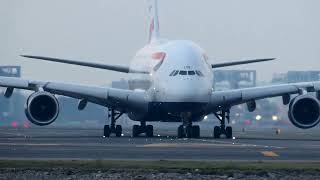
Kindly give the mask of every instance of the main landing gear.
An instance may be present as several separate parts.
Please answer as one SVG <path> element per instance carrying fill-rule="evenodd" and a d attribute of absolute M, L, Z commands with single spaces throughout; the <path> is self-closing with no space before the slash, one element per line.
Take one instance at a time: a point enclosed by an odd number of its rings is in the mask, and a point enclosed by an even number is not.
<path fill-rule="evenodd" d="M 230 122 L 230 110 L 222 110 L 222 111 L 218 113 L 214 113 L 215 117 L 216 116 L 220 122 L 220 126 L 216 126 L 215 125 L 213 134 L 214 138 L 221 138 L 219 137 L 223 134 L 225 135 L 227 139 L 231 139 L 233 137 L 232 134 L 232 127 L 228 126 L 226 128 L 225 123 L 226 118 L 229 124 Z"/>
<path fill-rule="evenodd" d="M 111 124 L 109 125 L 105 125 L 104 128 L 104 137 L 110 137 L 111 134 L 115 134 L 117 138 L 118 137 L 121 137 L 122 133 L 122 126 L 120 125 L 115 125 L 116 121 L 121 117 L 123 113 L 115 111 L 114 109 L 109 109 L 108 112 L 108 118 L 111 117 Z"/>
<path fill-rule="evenodd" d="M 134 125 L 132 131 L 132 137 L 138 137 L 140 134 L 145 133 L 146 137 L 153 137 L 153 126 L 151 125 L 146 125 L 146 122 L 145 121 L 141 121 L 141 125 L 140 126 L 138 125 Z"/>
<path fill-rule="evenodd" d="M 184 137 L 191 138 L 199 138 L 200 136 L 200 127 L 197 125 L 192 125 L 192 120 L 189 118 L 183 118 L 183 125 L 180 125 L 178 128 L 177 132 L 178 138 L 186 138 Z"/>

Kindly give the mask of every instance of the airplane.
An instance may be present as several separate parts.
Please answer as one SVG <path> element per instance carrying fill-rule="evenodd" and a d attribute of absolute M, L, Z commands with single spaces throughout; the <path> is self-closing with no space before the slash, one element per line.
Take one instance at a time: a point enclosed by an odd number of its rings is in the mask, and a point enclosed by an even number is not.
<path fill-rule="evenodd" d="M 274 58 L 259 59 L 236 61 L 215 64 L 211 64 L 205 51 L 192 41 L 184 40 L 166 40 L 160 37 L 157 0 L 149 0 L 148 10 L 150 15 L 149 40 L 147 44 L 137 52 L 129 66 L 112 65 L 38 56 L 22 55 L 23 57 L 41 60 L 96 68 L 138 75 L 151 83 L 146 89 L 139 88 L 126 90 L 114 88 L 89 85 L 71 84 L 47 81 L 39 81 L 8 77 L 0 77 L 0 87 L 5 87 L 4 96 L 10 99 L 15 89 L 21 89 L 35 91 L 27 99 L 25 107 L 25 113 L 28 119 L 33 123 L 40 126 L 45 126 L 54 122 L 58 117 L 60 107 L 56 95 L 71 97 L 79 100 L 78 107 L 79 111 L 85 109 L 88 103 L 94 103 L 108 108 L 112 123 L 104 125 L 103 135 L 108 138 L 111 134 L 120 137 L 122 133 L 122 126 L 116 124 L 119 117 L 125 114 L 132 120 L 140 123 L 140 125 L 134 125 L 132 129 L 132 136 L 136 137 L 143 134 L 147 137 L 153 137 L 153 126 L 147 123 L 152 121 L 163 122 L 180 122 L 177 132 L 177 138 L 200 138 L 200 127 L 192 123 L 202 121 L 208 114 L 214 114 L 220 122 L 220 126 L 214 126 L 213 137 L 218 139 L 222 135 L 229 139 L 233 137 L 232 127 L 225 124 L 230 122 L 230 107 L 245 103 L 250 113 L 256 109 L 256 100 L 274 97 L 282 97 L 283 105 L 289 105 L 288 116 L 293 125 L 299 128 L 306 129 L 316 126 L 320 121 L 320 82 L 311 82 L 266 86 L 232 90 L 216 91 L 213 87 L 213 69 L 244 64 L 272 61 Z"/>

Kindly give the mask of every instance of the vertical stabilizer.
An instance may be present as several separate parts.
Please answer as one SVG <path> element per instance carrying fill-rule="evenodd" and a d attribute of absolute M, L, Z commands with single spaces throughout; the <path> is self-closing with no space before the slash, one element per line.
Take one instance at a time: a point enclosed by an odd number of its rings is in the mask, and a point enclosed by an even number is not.
<path fill-rule="evenodd" d="M 158 10 L 158 4 L 157 0 L 148 0 L 149 2 L 149 15 L 150 19 L 149 32 L 149 42 L 153 42 L 158 40 L 160 37 L 159 27 Z"/>

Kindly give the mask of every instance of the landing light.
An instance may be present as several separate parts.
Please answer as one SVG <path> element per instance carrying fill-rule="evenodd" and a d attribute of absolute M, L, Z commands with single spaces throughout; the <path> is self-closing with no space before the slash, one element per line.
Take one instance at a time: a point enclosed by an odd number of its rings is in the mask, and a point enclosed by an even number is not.
<path fill-rule="evenodd" d="M 263 118 L 262 117 L 261 115 L 257 115 L 256 118 L 257 121 L 259 121 Z"/>
<path fill-rule="evenodd" d="M 206 116 L 205 115 L 204 120 L 207 120 L 208 116 Z"/>
<path fill-rule="evenodd" d="M 13 128 L 17 128 L 18 126 L 17 122 L 15 121 L 14 120 L 11 124 L 11 125 Z"/>
<path fill-rule="evenodd" d="M 274 121 L 278 121 L 278 116 L 274 115 L 272 117 L 273 122 Z"/>

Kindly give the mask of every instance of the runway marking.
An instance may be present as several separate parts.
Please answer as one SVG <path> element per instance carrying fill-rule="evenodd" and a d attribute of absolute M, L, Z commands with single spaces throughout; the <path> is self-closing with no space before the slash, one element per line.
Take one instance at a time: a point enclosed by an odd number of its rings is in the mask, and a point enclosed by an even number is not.
<path fill-rule="evenodd" d="M 272 148 L 281 149 L 285 149 L 285 147 L 277 146 L 260 145 L 255 144 L 241 143 L 232 141 L 228 142 L 230 141 L 213 140 L 197 139 L 193 139 L 196 140 L 204 142 L 218 143 L 229 144 L 241 146 L 248 147 L 257 147 L 262 148 L 260 147 L 267 148 Z"/>
<path fill-rule="evenodd" d="M 219 147 L 234 147 L 243 148 L 248 147 L 241 144 L 237 144 L 231 143 L 232 144 L 226 143 L 215 143 L 217 144 L 211 143 L 152 143 L 154 144 L 138 145 L 136 147 L 154 148 L 182 148 L 180 147 L 189 148 L 202 148 Z"/>
<path fill-rule="evenodd" d="M 272 151 L 262 151 L 261 153 L 266 157 L 278 157 L 279 155 Z"/>
<path fill-rule="evenodd" d="M 150 144 L 142 145 L 142 147 L 159 148 L 164 147 L 168 148 L 172 147 L 170 148 L 186 147 L 205 147 L 220 146 L 217 144 L 210 144 L 194 143 L 156 143 L 154 144 Z"/>
<path fill-rule="evenodd" d="M 0 146 L 59 146 L 63 144 L 51 144 L 49 143 L 43 144 L 27 143 L 0 143 Z"/>
<path fill-rule="evenodd" d="M 27 136 L 27 135 L 20 133 L 13 133 L 5 132 L 1 132 L 0 135 L 3 136 L 12 136 L 19 137 L 23 136 L 23 137 Z"/>

